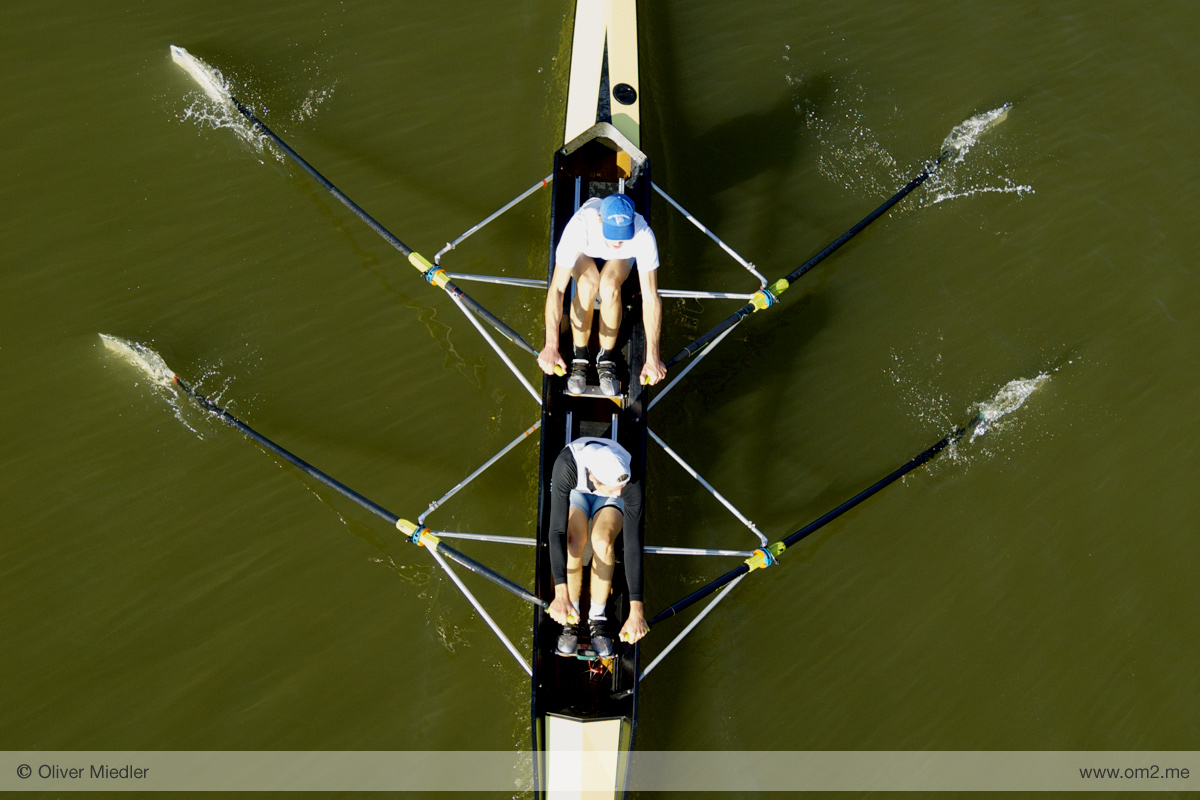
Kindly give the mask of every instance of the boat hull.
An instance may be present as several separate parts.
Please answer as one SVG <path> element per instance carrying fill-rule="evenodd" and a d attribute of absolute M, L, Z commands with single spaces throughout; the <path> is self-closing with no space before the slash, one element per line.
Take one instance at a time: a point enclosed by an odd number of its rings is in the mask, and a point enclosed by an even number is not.
<path fill-rule="evenodd" d="M 628 756 L 636 732 L 640 646 L 616 642 L 616 657 L 605 662 L 558 655 L 554 649 L 562 627 L 538 607 L 534 619 L 532 718 L 539 792 L 565 790 L 575 776 L 615 773 L 587 786 L 623 797 L 628 775 Z M 622 288 L 623 317 L 617 343 L 622 356 L 621 384 L 628 394 L 616 399 L 596 395 L 572 396 L 564 394 L 566 377 L 550 376 L 543 380 L 539 496 L 535 591 L 541 597 L 551 599 L 554 589 L 549 560 L 550 482 L 554 460 L 568 443 L 581 436 L 615 438 L 632 456 L 632 474 L 645 485 L 646 423 L 646 389 L 638 379 L 646 356 L 640 285 L 636 265 Z M 554 247 L 578 205 L 590 198 L 607 196 L 621 187 L 649 223 L 650 183 L 648 160 L 610 125 L 596 125 L 555 154 L 549 269 L 554 270 Z M 622 554 L 624 545 L 620 537 L 608 618 L 623 621 L 629 613 L 629 597 Z M 569 327 L 561 333 L 560 352 L 572 352 Z M 598 350 L 596 330 L 592 331 L 591 352 Z M 589 586 L 585 567 L 584 592 Z"/>

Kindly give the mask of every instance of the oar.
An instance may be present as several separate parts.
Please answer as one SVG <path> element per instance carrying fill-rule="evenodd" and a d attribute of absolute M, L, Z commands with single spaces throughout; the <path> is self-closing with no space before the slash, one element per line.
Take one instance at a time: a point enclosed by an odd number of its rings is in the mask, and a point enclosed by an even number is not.
<path fill-rule="evenodd" d="M 480 563 L 443 543 L 424 526 L 418 526 L 401 518 L 313 466 L 256 431 L 198 392 L 176 374 L 172 373 L 170 377 L 174 384 L 221 421 L 236 429 L 256 442 L 265 449 L 273 453 L 322 483 L 343 495 L 402 531 L 411 542 L 432 549 L 467 569 L 483 577 L 524 600 L 544 609 L 548 608 L 548 603 L 535 596 L 522 587 Z"/>
<path fill-rule="evenodd" d="M 784 278 L 757 292 L 748 303 L 728 318 L 687 346 L 666 363 L 667 368 L 691 356 L 717 337 L 752 313 L 774 305 L 791 284 L 845 244 L 928 179 L 946 158 L 954 152 L 951 147 L 942 151 L 936 159 L 924 167 L 920 173 L 894 195 L 829 245 Z"/>
<path fill-rule="evenodd" d="M 182 48 L 172 45 L 170 49 L 174 60 L 192 76 L 206 93 L 217 102 L 229 102 L 250 122 L 253 127 L 269 139 L 318 183 L 341 202 L 387 242 L 401 253 L 420 271 L 427 282 L 441 288 L 461 301 L 502 335 L 527 352 L 535 356 L 539 353 L 520 335 L 459 288 L 447 275 L 443 269 L 433 264 L 422 255 L 412 250 L 321 174 L 260 120 L 222 85 L 198 68 L 196 60 Z"/>
<path fill-rule="evenodd" d="M 750 571 L 772 565 L 782 552 L 914 470 L 928 462 L 953 443 L 961 439 L 981 422 L 983 416 L 976 416 L 971 422 L 957 429 L 874 484 L 832 510 L 780 541 L 772 544 L 768 548 L 756 550 L 754 555 L 736 568 L 662 611 L 648 622 L 650 627 L 673 616 Z"/>

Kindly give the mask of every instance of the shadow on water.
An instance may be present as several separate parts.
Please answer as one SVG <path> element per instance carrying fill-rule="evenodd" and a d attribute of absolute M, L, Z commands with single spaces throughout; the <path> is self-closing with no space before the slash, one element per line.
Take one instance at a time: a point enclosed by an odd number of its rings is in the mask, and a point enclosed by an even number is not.
<path fill-rule="evenodd" d="M 719 237 L 728 222 L 715 198 L 719 192 L 753 182 L 757 210 L 750 237 L 756 253 L 785 253 L 788 260 L 777 259 L 774 268 L 760 269 L 772 281 L 793 269 L 825 243 L 783 242 L 796 216 L 822 217 L 816 196 L 798 209 L 790 185 L 813 145 L 797 107 L 824 108 L 829 102 L 833 79 L 819 75 L 787 90 L 765 108 L 747 112 L 700 132 L 679 101 L 688 87 L 680 78 L 672 11 L 667 3 L 644 5 L 639 17 L 640 31 L 644 53 L 653 53 L 652 68 L 643 67 L 647 143 L 660 184 Z M 754 392 L 754 404 L 740 435 L 748 452 L 772 453 L 771 417 L 787 401 L 787 381 L 761 380 L 766 370 L 792 375 L 808 343 L 827 325 L 831 315 L 829 299 L 795 289 L 788 297 L 788 325 L 777 319 L 751 320 L 690 375 L 691 386 L 680 384 L 678 395 L 665 401 L 659 419 L 669 414 L 675 430 L 702 429 L 707 413 Z M 699 587 L 694 576 L 682 577 L 678 566 L 667 564 L 648 573 L 662 582 L 651 594 L 664 605 Z M 703 249 L 713 246 L 705 237 L 672 237 L 668 262 L 677 265 L 701 263 Z M 681 455 L 704 476 L 726 457 L 717 449 L 690 446 L 684 441 L 676 443 Z M 703 512 L 683 502 L 682 516 L 660 506 L 659 519 L 671 518 L 671 527 L 681 530 L 704 528 Z M 684 701 L 685 682 L 661 681 L 655 682 L 653 707 L 668 708 Z M 691 336 L 681 336 L 679 319 L 664 320 L 663 349 L 666 356 L 712 325 L 705 324 Z M 704 491 L 673 463 L 655 470 L 665 485 L 688 482 L 684 498 Z M 778 467 L 761 458 L 748 465 L 743 484 L 765 486 Z M 654 720 L 648 745 L 674 739 L 669 714 Z M 678 633 L 694 611 L 677 623 L 666 623 L 648 658 Z M 687 565 L 687 572 L 715 576 L 729 567 L 706 558 L 703 565 Z M 726 513 L 715 502 L 700 501 L 695 503 L 715 515 Z M 687 644 L 668 659 L 686 659 Z M 729 516 L 730 528 L 745 533 Z M 652 222 L 662 225 L 665 214 Z M 668 506 L 675 493 L 668 490 Z"/>

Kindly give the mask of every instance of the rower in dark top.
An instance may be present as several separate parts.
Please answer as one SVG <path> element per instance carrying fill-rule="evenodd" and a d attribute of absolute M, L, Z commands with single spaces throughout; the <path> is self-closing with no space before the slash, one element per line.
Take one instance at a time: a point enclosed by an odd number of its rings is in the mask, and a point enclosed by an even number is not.
<path fill-rule="evenodd" d="M 647 633 L 642 594 L 642 476 L 631 477 L 629 452 L 612 440 L 585 436 L 568 445 L 558 456 L 553 467 L 549 544 L 549 556 L 555 594 L 547 613 L 565 627 L 556 647 L 559 655 L 574 655 L 578 645 L 582 583 L 582 558 L 588 538 L 590 522 L 593 555 L 590 584 L 589 630 L 593 648 L 599 657 L 611 657 L 615 652 L 606 612 L 615 566 L 614 544 L 619 533 L 624 532 L 623 559 L 630 600 L 630 613 L 619 634 L 622 641 L 634 643 Z"/>

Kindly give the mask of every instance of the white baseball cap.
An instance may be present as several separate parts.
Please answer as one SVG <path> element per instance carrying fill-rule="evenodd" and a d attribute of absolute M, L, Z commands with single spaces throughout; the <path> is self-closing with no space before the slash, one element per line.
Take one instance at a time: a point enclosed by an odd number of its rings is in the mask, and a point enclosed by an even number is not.
<path fill-rule="evenodd" d="M 628 451 L 615 442 L 611 444 L 592 444 L 584 449 L 582 461 L 586 469 L 591 472 L 594 478 L 601 483 L 608 486 L 622 486 L 630 480 L 630 469 L 631 457 Z"/>

